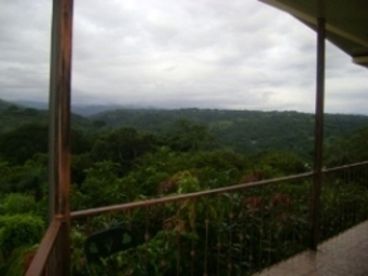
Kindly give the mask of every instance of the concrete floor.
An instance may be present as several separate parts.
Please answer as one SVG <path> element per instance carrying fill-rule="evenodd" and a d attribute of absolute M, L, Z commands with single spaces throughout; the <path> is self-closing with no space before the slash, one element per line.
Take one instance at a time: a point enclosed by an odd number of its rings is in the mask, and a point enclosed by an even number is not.
<path fill-rule="evenodd" d="M 317 252 L 310 251 L 306 251 L 295 256 L 287 260 L 277 264 L 255 275 L 260 276 L 305 276 L 309 275 L 318 276 L 368 276 L 368 221 L 356 226 L 337 236 L 326 241 L 319 246 Z"/>

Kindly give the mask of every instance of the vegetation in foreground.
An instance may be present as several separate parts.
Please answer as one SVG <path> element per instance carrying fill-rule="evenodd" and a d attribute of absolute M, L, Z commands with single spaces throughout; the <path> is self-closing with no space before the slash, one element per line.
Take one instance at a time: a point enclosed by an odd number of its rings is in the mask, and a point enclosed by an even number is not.
<path fill-rule="evenodd" d="M 252 272 L 305 248 L 308 242 L 308 196 L 311 182 L 307 180 L 248 191 L 153 207 L 148 210 L 137 210 L 129 213 L 100 216 L 86 220 L 78 220 L 73 225 L 73 271 L 75 275 L 100 274 L 118 271 L 122 275 L 171 275 L 177 271 L 183 275 L 192 272 L 196 274 L 206 271 L 210 274 L 230 272 Z M 215 115 L 209 112 L 206 116 L 198 110 L 191 113 L 199 112 L 201 120 L 190 120 L 186 117 L 169 119 L 166 126 L 160 118 L 157 125 L 140 115 L 135 121 L 138 127 L 122 127 L 101 117 L 92 119 L 74 116 L 72 152 L 72 209 L 81 209 L 172 194 L 180 194 L 245 182 L 310 171 L 310 151 L 299 151 L 310 138 L 308 133 L 295 133 L 296 137 L 304 137 L 292 147 L 289 141 L 285 142 L 288 147 L 280 146 L 286 131 L 256 122 L 257 128 L 269 129 L 273 134 L 264 147 L 265 132 L 254 133 L 250 138 L 246 124 L 248 117 L 229 112 L 227 121 L 214 119 Z M 35 110 L 9 106 L 0 109 L 0 118 L 7 118 L 0 131 L 0 274 L 5 275 L 21 275 L 28 264 L 47 225 L 47 140 L 46 113 Z M 323 237 L 327 238 L 365 218 L 367 214 L 368 190 L 362 178 L 362 172 L 357 172 L 354 177 L 337 175 L 327 179 L 322 195 L 323 207 Z M 344 134 L 335 131 L 327 140 L 327 153 L 325 163 L 330 166 L 368 159 L 367 143 L 368 128 Z M 88 260 L 84 250 L 86 240 L 93 232 L 110 229 L 116 226 L 122 227 L 135 236 L 134 241 L 127 249 L 95 262 Z M 294 119 L 280 124 L 299 124 Z M 240 141 L 237 137 L 242 133 L 248 138 Z M 360 117 L 356 126 L 362 126 L 364 120 Z"/>

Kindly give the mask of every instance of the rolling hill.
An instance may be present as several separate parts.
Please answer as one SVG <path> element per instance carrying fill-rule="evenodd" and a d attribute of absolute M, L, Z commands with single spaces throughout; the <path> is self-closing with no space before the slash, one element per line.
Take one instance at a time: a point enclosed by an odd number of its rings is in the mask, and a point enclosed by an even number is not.
<path fill-rule="evenodd" d="M 215 141 L 217 145 L 240 152 L 245 152 L 254 154 L 269 150 L 287 150 L 295 152 L 306 158 L 310 158 L 313 148 L 314 115 L 292 111 L 273 111 L 269 112 L 240 110 L 196 109 L 197 108 L 172 110 L 158 109 L 152 109 L 122 108 L 114 110 L 109 110 L 96 114 L 99 109 L 94 111 L 92 106 L 85 106 L 83 110 L 88 110 L 87 114 L 94 114 L 87 117 L 72 114 L 72 127 L 91 132 L 108 130 L 112 128 L 131 127 L 148 132 L 152 132 L 159 135 L 164 135 L 178 131 L 178 122 L 185 121 L 206 127 L 208 131 Z M 48 112 L 44 110 L 30 108 L 0 100 L 0 133 L 6 132 L 26 124 L 47 124 Z M 341 138 L 349 135 L 360 128 L 368 128 L 368 116 L 337 114 L 325 114 L 325 145 L 329 145 Z"/>
<path fill-rule="evenodd" d="M 280 112 L 276 111 L 269 112 L 255 111 L 241 111 L 206 109 L 190 109 L 168 110 L 144 109 L 122 109 L 118 110 L 105 112 L 89 117 L 96 121 L 100 121 L 110 127 L 133 127 L 141 130 L 150 131 L 157 133 L 163 133 L 174 130 L 177 120 L 186 120 L 198 124 L 206 126 L 211 134 L 217 139 L 219 143 L 237 151 L 255 153 L 269 149 L 286 150 L 295 151 L 305 156 L 310 156 L 313 146 L 314 114 L 302 113 L 291 111 Z M 325 118 L 325 143 L 328 144 L 339 138 L 350 134 L 357 129 L 368 127 L 368 116 L 355 115 L 327 114 Z"/>

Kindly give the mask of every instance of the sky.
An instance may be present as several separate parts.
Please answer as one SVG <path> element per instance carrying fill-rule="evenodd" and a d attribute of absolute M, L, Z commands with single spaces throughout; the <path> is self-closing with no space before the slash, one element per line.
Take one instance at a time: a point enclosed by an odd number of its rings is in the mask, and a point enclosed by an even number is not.
<path fill-rule="evenodd" d="M 72 77 L 72 102 L 80 104 L 116 104 L 143 107 L 184 108 L 188 107 L 260 110 L 293 110 L 305 112 L 314 112 L 316 55 L 316 33 L 289 15 L 255 0 L 123 0 L 75 0 L 74 15 Z M 51 15 L 51 0 L 2 0 L 0 4 L 0 98 L 13 101 L 20 100 L 48 101 Z M 368 114 L 368 70 L 352 63 L 350 57 L 327 42 L 326 57 L 326 111 L 330 113 L 349 113 Z"/>

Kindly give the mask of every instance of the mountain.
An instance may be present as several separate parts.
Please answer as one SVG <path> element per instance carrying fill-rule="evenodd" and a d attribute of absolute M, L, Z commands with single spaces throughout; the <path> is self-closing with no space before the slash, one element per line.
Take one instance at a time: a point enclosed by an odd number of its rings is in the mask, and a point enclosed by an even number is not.
<path fill-rule="evenodd" d="M 78 104 L 76 105 L 72 105 L 72 111 L 77 114 L 84 116 L 90 116 L 101 113 L 106 111 L 115 110 L 121 108 L 121 106 L 117 105 L 84 105 Z"/>
<path fill-rule="evenodd" d="M 11 103 L 4 100 L 0 99 L 0 111 L 6 110 L 7 109 L 14 105 L 14 104 Z"/>
<path fill-rule="evenodd" d="M 96 104 L 88 105 L 90 104 L 85 105 L 81 104 L 72 104 L 72 112 L 83 116 L 89 116 L 97 114 L 103 112 L 111 110 L 115 110 L 123 107 L 119 105 L 109 104 L 102 104 L 100 105 Z M 48 103 L 40 101 L 19 100 L 21 101 L 16 101 L 12 103 L 16 105 L 40 110 L 47 110 L 48 108 Z"/>
<path fill-rule="evenodd" d="M 24 100 L 21 100 L 13 102 L 15 105 L 29 108 L 41 110 L 47 110 L 48 108 L 48 103 L 46 102 L 38 101 Z"/>
<path fill-rule="evenodd" d="M 77 112 L 88 115 L 88 117 L 72 114 L 72 126 L 76 128 L 92 132 L 122 127 L 130 127 L 164 136 L 175 132 L 180 133 L 180 121 L 187 121 L 193 125 L 200 125 L 205 127 L 218 145 L 238 151 L 256 154 L 268 150 L 286 150 L 295 152 L 306 158 L 312 157 L 314 138 L 314 115 L 292 111 L 276 111 L 266 112 L 260 111 L 205 109 L 196 109 L 198 108 L 170 110 L 146 108 L 148 109 L 128 108 L 115 109 L 117 106 L 110 105 L 78 106 L 73 108 Z M 47 110 L 28 108 L 0 100 L 0 133 L 8 131 L 28 123 L 47 124 L 48 120 L 48 114 Z M 325 138 L 324 142 L 326 146 L 333 144 L 336 140 L 349 135 L 360 128 L 368 128 L 368 116 L 335 114 L 325 114 Z M 98 110 L 104 110 L 103 112 L 95 114 Z"/>
<path fill-rule="evenodd" d="M 105 112 L 89 117 L 96 121 L 100 121 L 111 127 L 133 127 L 142 130 L 163 133 L 170 131 L 174 131 L 176 122 L 180 120 L 187 120 L 197 124 L 206 126 L 211 134 L 217 139 L 219 143 L 237 151 L 257 153 L 269 149 L 274 149 L 295 151 L 304 156 L 311 156 L 313 148 L 314 134 L 314 115 L 312 114 L 289 111 L 280 112 L 276 111 L 269 112 L 257 111 L 241 111 L 206 109 L 194 109 L 165 110 L 151 109 L 134 109 L 136 110 L 124 109 Z M 333 143 L 336 139 L 350 134 L 354 131 L 361 128 L 368 127 L 368 116 L 354 115 L 326 114 L 325 119 L 325 145 Z"/>
<path fill-rule="evenodd" d="M 26 107 L 2 100 L 0 100 L 0 133 L 10 131 L 19 127 L 23 125 L 29 124 L 48 125 L 48 111 L 46 110 L 32 108 Z M 72 125 L 74 128 L 85 129 L 90 129 L 92 126 L 92 121 L 82 116 L 76 114 L 72 114 Z"/>

